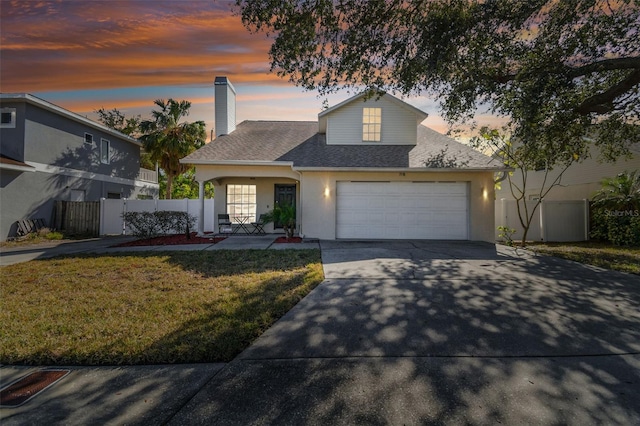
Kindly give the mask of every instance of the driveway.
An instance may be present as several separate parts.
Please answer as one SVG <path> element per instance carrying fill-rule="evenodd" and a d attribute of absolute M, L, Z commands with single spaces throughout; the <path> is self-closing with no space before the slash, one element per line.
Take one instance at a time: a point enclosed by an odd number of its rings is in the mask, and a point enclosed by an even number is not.
<path fill-rule="evenodd" d="M 424 241 L 388 242 L 322 242 L 321 247 L 326 280 L 222 371 L 171 419 L 173 424 L 425 424 L 640 424 L 640 279 L 636 276 L 618 273 L 484 243 Z"/>

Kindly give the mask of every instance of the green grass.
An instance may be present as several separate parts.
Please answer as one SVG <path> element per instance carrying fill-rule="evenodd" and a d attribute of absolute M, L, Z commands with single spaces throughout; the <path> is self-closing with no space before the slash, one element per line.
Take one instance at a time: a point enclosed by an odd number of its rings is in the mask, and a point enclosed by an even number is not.
<path fill-rule="evenodd" d="M 578 243 L 536 243 L 528 245 L 527 248 L 537 253 L 550 255 L 608 269 L 636 274 L 640 274 L 640 248 L 619 247 L 604 243 L 588 242 Z"/>
<path fill-rule="evenodd" d="M 84 255 L 41 260 L 3 267 L 0 303 L 0 363 L 15 364 L 73 365 L 106 365 L 207 362 L 230 361 L 323 280 L 319 250 L 245 251 L 123 253 L 119 255 Z"/>

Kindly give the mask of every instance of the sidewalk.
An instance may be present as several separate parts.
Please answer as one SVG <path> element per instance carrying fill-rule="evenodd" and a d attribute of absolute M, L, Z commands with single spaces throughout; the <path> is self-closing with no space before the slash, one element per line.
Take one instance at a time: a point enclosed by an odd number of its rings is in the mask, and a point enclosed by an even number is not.
<path fill-rule="evenodd" d="M 1 425 L 48 424 L 82 425 L 95 424 L 111 424 L 116 425 L 129 424 L 163 424 L 174 415 L 206 385 L 212 380 L 225 364 L 209 364 L 162 365 L 158 366 L 61 367 L 49 368 L 70 370 L 69 374 L 22 405 L 14 408 L 0 408 L 0 421 Z M 47 367 L 9 366 L 1 366 L 0 371 L 1 388 L 35 371 L 47 370 Z"/>
<path fill-rule="evenodd" d="M 43 259 L 65 254 L 71 254 L 87 252 L 94 252 L 125 242 L 134 240 L 136 238 L 129 236 L 110 236 L 106 237 L 96 238 L 81 240 L 53 241 L 39 244 L 11 247 L 0 247 L 0 266 L 4 266 L 12 264 L 25 262 L 36 259 Z"/>
<path fill-rule="evenodd" d="M 120 252 L 157 251 L 175 251 L 230 250 L 253 249 L 259 250 L 272 249 L 280 250 L 289 249 L 319 249 L 319 244 L 317 240 L 301 242 L 296 244 L 280 243 L 273 243 L 279 235 L 270 234 L 262 236 L 232 236 L 215 244 L 197 244 L 161 246 L 111 247 L 137 238 L 129 236 L 112 236 L 76 241 L 50 242 L 27 246 L 13 247 L 9 248 L 5 247 L 0 248 L 0 266 L 4 266 L 36 259 L 43 259 L 62 255 L 80 253 L 89 253 L 104 254 Z"/>

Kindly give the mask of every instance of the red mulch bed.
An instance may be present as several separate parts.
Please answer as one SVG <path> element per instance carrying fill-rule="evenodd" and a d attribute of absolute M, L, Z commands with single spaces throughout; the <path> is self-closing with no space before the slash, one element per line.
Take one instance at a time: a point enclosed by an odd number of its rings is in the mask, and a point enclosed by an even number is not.
<path fill-rule="evenodd" d="M 279 237 L 273 242 L 276 243 L 300 243 L 302 242 L 302 238 L 298 237 L 295 237 L 289 238 L 282 236 L 284 237 Z"/>
<path fill-rule="evenodd" d="M 148 239 L 143 239 L 122 243 L 112 247 L 123 247 L 146 246 L 184 245 L 189 244 L 215 244 L 225 239 L 227 237 L 197 237 L 195 232 L 191 232 L 191 239 L 187 239 L 186 234 L 180 234 L 164 236 Z"/>

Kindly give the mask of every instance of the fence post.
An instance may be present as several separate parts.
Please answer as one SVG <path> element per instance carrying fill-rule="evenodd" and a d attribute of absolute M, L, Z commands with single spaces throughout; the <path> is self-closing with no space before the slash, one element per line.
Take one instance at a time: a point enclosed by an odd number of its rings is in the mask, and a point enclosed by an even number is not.
<path fill-rule="evenodd" d="M 584 235 L 584 239 L 585 241 L 589 241 L 589 233 L 590 225 L 589 221 L 590 215 L 590 211 L 589 200 L 587 199 L 583 199 L 584 205 L 584 223 L 585 225 L 584 230 L 585 234 Z"/>
<path fill-rule="evenodd" d="M 105 223 L 104 225 L 105 219 L 105 198 L 101 196 L 100 201 L 99 224 L 99 235 L 101 236 L 105 234 L 104 231 Z"/>
<path fill-rule="evenodd" d="M 122 224 L 123 222 L 122 235 L 126 235 L 126 223 L 125 214 L 127 211 L 127 198 L 124 198 L 123 201 L 123 214 L 122 218 L 123 218 Z"/>
<path fill-rule="evenodd" d="M 543 198 L 540 202 L 540 212 L 539 210 L 540 217 L 540 221 L 541 235 L 542 241 L 546 242 L 547 241 L 547 237 L 546 233 L 547 231 L 545 220 L 546 222 L 545 213 L 545 203 Z"/>

